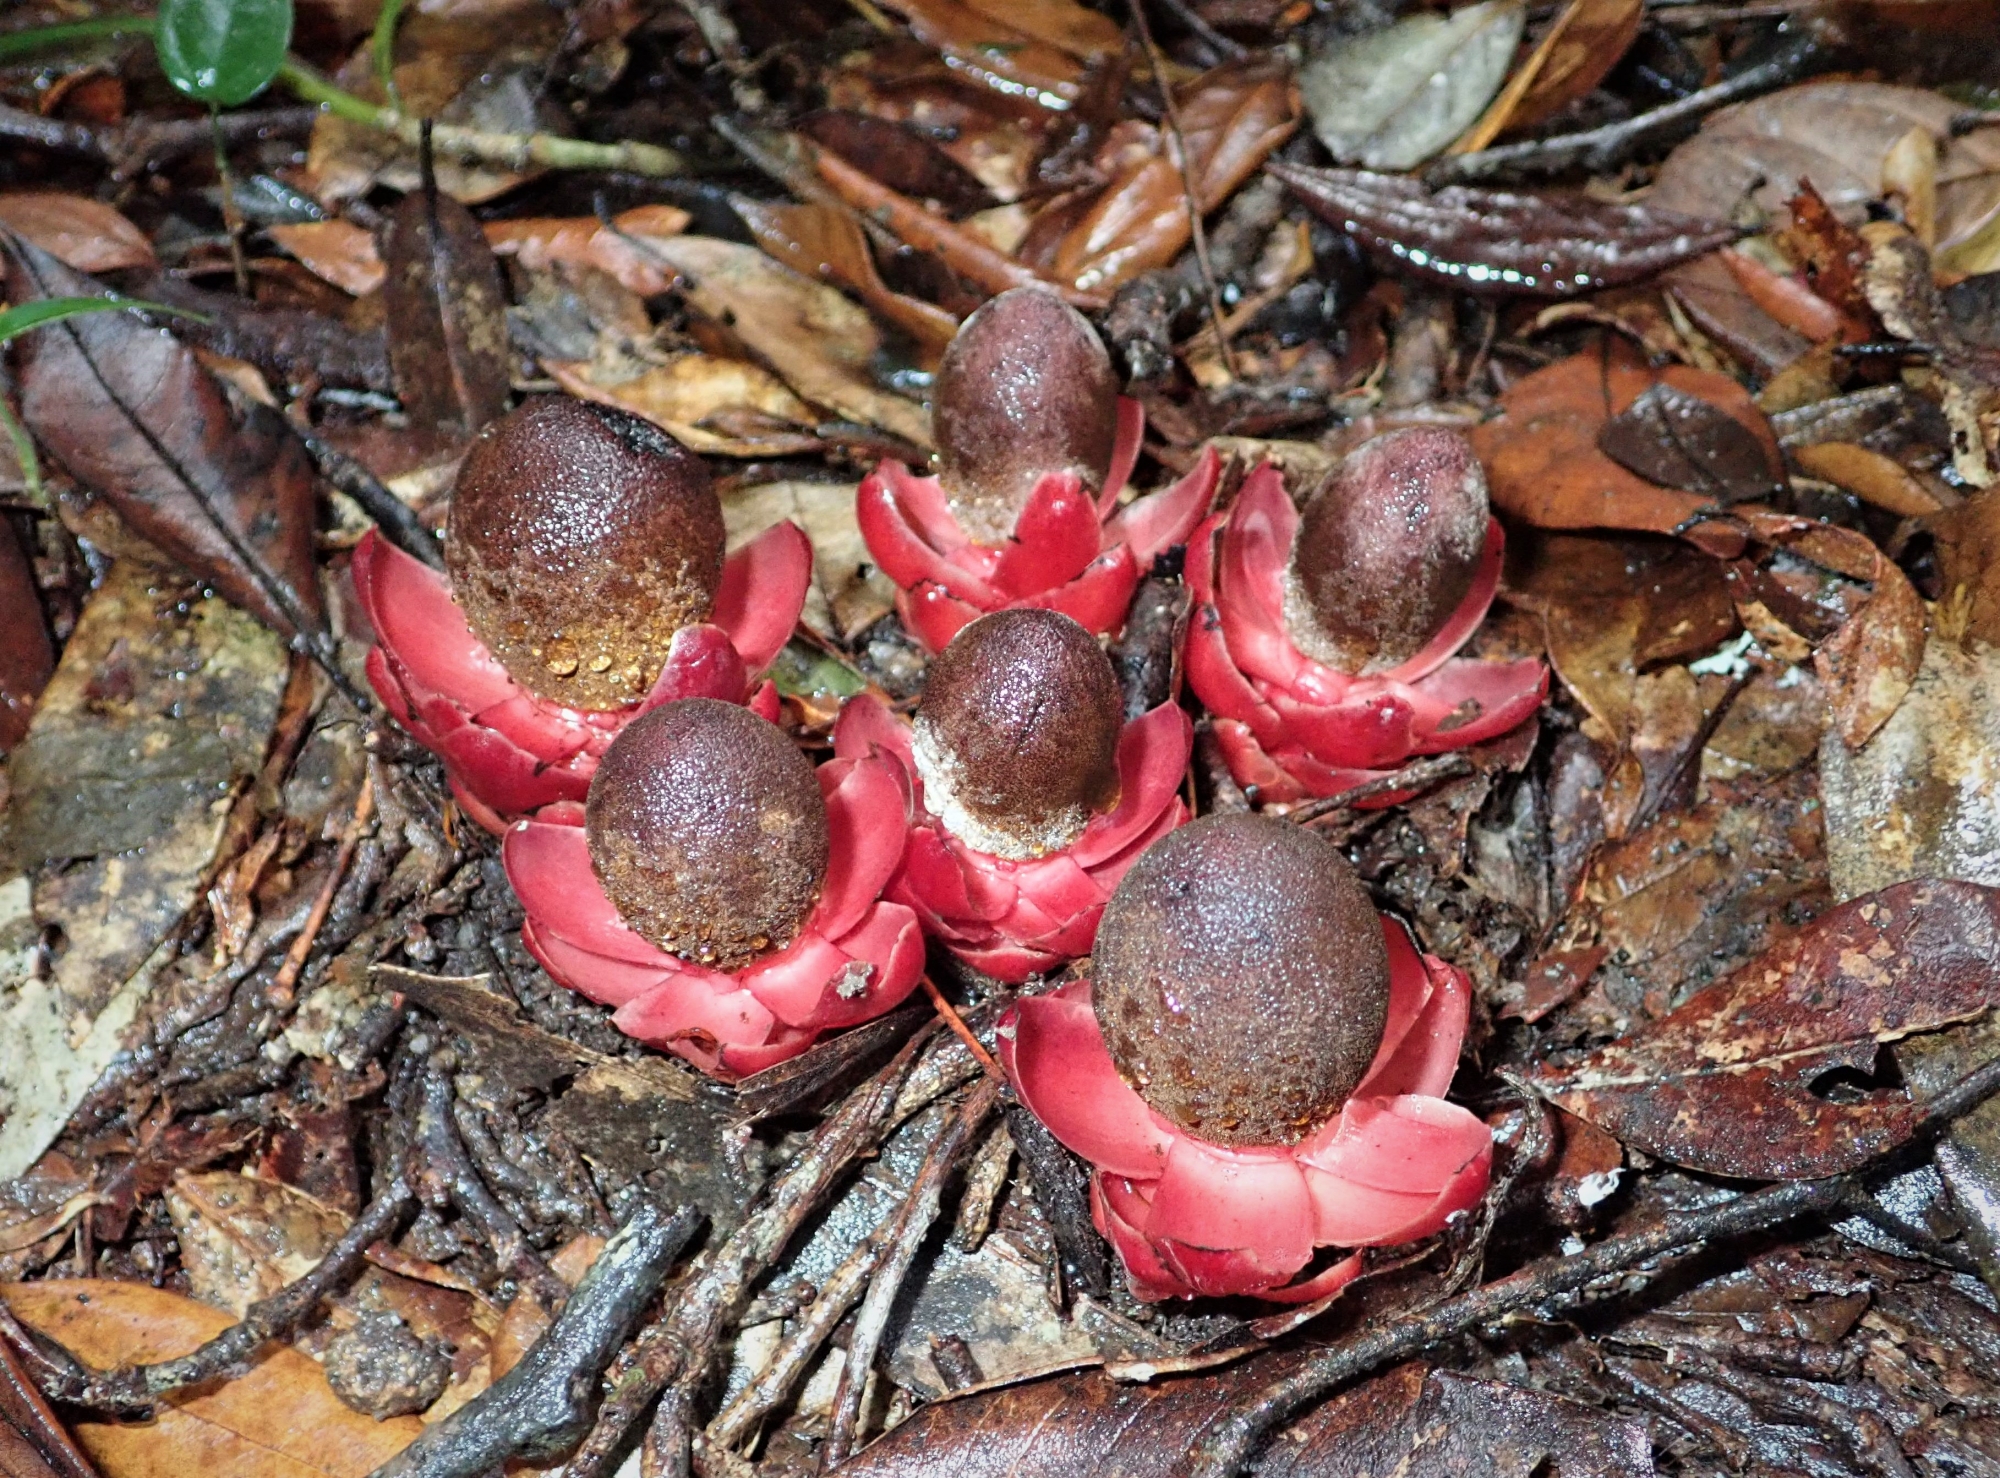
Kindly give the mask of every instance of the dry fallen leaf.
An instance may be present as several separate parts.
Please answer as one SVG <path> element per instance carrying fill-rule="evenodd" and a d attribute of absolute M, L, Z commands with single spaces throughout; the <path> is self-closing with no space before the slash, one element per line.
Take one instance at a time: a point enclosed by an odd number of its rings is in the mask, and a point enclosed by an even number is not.
<path fill-rule="evenodd" d="M 157 260 L 147 235 L 115 208 L 84 196 L 60 192 L 22 191 L 0 193 L 0 226 L 17 233 L 79 272 L 93 273 L 157 266 Z"/>
<path fill-rule="evenodd" d="M 341 1404 L 313 1359 L 281 1344 L 267 1347 L 247 1372 L 234 1379 L 177 1392 L 163 1399 L 152 1421 L 127 1423 L 91 1418 L 75 1418 L 74 1435 L 108 1478 L 343 1478 L 363 1478 L 406 1446 L 424 1429 L 414 1417 L 377 1422 Z M 232 1324 L 230 1315 L 179 1295 L 144 1285 L 89 1279 L 0 1285 L 0 1297 L 24 1324 L 60 1343 L 90 1367 L 101 1369 L 168 1359 L 188 1353 Z"/>
<path fill-rule="evenodd" d="M 1506 131 L 1529 128 L 1593 91 L 1619 62 L 1638 34 L 1644 14 L 1643 0 L 1570 0 L 1480 119 L 1451 146 L 1453 154 L 1481 150 Z"/>
<path fill-rule="evenodd" d="M 745 457 L 780 456 L 816 451 L 822 445 L 813 430 L 813 413 L 775 376 L 757 364 L 693 352 L 627 376 L 593 362 L 543 361 L 543 368 L 570 394 L 628 410 L 662 427 L 695 452 Z"/>

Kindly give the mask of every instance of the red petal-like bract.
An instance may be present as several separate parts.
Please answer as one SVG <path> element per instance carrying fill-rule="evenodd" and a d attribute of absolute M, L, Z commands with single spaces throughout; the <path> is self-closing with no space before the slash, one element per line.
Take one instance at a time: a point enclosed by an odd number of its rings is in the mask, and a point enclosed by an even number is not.
<path fill-rule="evenodd" d="M 821 1033 L 873 1019 L 900 1004 L 916 986 L 925 964 L 921 926 L 912 909 L 881 897 L 901 861 L 907 817 L 906 793 L 892 759 L 838 757 L 817 770 L 829 822 L 829 865 L 819 901 L 791 943 L 731 973 L 711 970 L 660 950 L 625 924 L 592 870 L 579 808 L 558 806 L 512 826 L 503 841 L 503 863 L 526 913 L 523 940 L 555 980 L 600 1003 L 615 1007 L 614 1024 L 634 1039 L 674 1052 L 716 1078 L 731 1082 L 804 1052 Z"/>
<path fill-rule="evenodd" d="M 1414 756 L 1444 752 L 1498 737 L 1534 714 L 1547 693 L 1548 673 L 1540 661 L 1486 662 L 1453 658 L 1482 621 L 1497 588 L 1504 543 L 1499 523 L 1493 520 L 1473 587 L 1425 649 L 1395 668 L 1365 677 L 1342 673 L 1309 659 L 1292 641 L 1283 616 L 1284 577 L 1299 521 L 1278 469 L 1267 463 L 1250 473 L 1231 512 L 1206 520 L 1189 542 L 1185 576 L 1194 600 L 1184 651 L 1187 681 L 1213 716 L 1216 738 L 1234 777 L 1261 802 L 1278 803 L 1335 795 L 1387 774 Z M 1386 793 L 1371 803 L 1386 806 L 1401 797 Z"/>
<path fill-rule="evenodd" d="M 874 562 L 899 588 L 897 607 L 906 627 L 932 652 L 941 652 L 958 630 L 983 613 L 1017 607 L 1047 608 L 1069 615 L 1098 636 L 1121 627 L 1138 582 L 1163 550 L 1186 541 L 1214 500 L 1221 463 L 1214 449 L 1206 449 L 1192 471 L 1172 486 L 1120 506 L 1117 498 L 1136 463 L 1144 417 L 1134 401 L 1119 400 L 1118 431 L 1105 487 L 1094 497 L 1073 472 L 1048 472 L 1033 489 L 1005 545 L 972 542 L 954 518 L 939 482 L 886 459 L 860 486 L 856 503 L 857 523 Z"/>
<path fill-rule="evenodd" d="M 1094 1219 L 1121 1256 L 1135 1295 L 1148 1301 L 1174 1297 L 1250 1295 L 1278 1302 L 1303 1302 L 1332 1293 L 1360 1272 L 1357 1254 L 1299 1280 L 1318 1249 L 1400 1245 L 1432 1234 L 1483 1195 L 1491 1164 L 1491 1133 L 1476 1116 L 1444 1100 L 1469 1018 L 1470 989 L 1464 973 L 1415 949 L 1401 923 L 1383 919 L 1391 966 L 1389 1024 L 1370 1070 L 1339 1113 L 1296 1146 L 1226 1147 L 1192 1136 L 1153 1110 L 1118 1074 L 1095 1018 L 1088 981 L 1018 1002 L 999 1023 L 1000 1058 L 1021 1100 L 1066 1146 L 1092 1163 Z"/>
<path fill-rule="evenodd" d="M 375 692 L 397 721 L 443 760 L 453 790 L 471 817 L 498 835 L 510 820 L 560 802 L 582 802 L 603 752 L 626 723 L 649 709 L 680 698 L 707 697 L 748 704 L 766 718 L 776 718 L 777 694 L 769 682 L 751 686 L 750 678 L 767 667 L 794 629 L 810 582 L 813 551 L 803 531 L 787 520 L 763 532 L 726 559 L 711 622 L 682 628 L 674 635 L 667 662 L 647 697 L 618 711 L 578 710 L 542 700 L 515 682 L 468 625 L 443 576 L 369 531 L 353 553 L 351 572 L 358 598 L 377 636 L 366 669 Z"/>
<path fill-rule="evenodd" d="M 1103 907 L 1128 869 L 1150 844 L 1189 818 L 1179 793 L 1192 745 L 1192 722 L 1178 705 L 1167 702 L 1124 725 L 1116 754 L 1121 791 L 1115 809 L 1094 817 L 1068 849 L 1017 862 L 975 849 L 956 837 L 923 807 L 922 786 L 911 756 L 910 728 L 877 699 L 865 693 L 847 702 L 834 729 L 835 754 L 842 759 L 882 755 L 899 765 L 913 803 L 908 843 L 887 895 L 914 908 L 928 930 L 966 963 L 1000 980 L 1017 983 L 1090 953 Z"/>

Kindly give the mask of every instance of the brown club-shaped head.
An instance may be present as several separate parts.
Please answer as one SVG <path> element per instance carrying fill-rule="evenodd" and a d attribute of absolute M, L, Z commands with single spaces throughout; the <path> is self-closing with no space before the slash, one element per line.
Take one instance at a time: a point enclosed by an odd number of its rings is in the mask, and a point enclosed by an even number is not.
<path fill-rule="evenodd" d="M 829 856 L 828 816 L 814 769 L 783 732 L 743 707 L 710 699 L 689 699 L 663 705 L 630 722 L 604 755 L 587 797 L 586 836 L 592 865 L 607 895 L 633 930 L 664 950 L 713 969 L 732 970 L 791 942 L 818 900 Z"/>
<path fill-rule="evenodd" d="M 941 483 L 955 515 L 972 538 L 997 543 L 1012 532 L 1017 515 L 1045 472 L 1075 472 L 1092 489 L 1101 489 L 1109 468 L 1116 434 L 1118 381 L 1105 348 L 1088 321 L 1049 290 L 1021 286 L 990 299 L 966 319 L 942 357 L 934 387 L 933 420 Z"/>
<path fill-rule="evenodd" d="M 988 614 L 965 626 L 931 665 L 915 724 L 913 750 L 924 785 L 926 806 L 959 838 L 981 850 L 1018 860 L 1060 850 L 1073 842 L 1095 813 L 1115 806 L 1119 787 L 1115 758 L 1122 724 L 1121 694 L 1112 667 L 1094 637 L 1071 617 L 1042 609 L 1012 609 Z"/>
<path fill-rule="evenodd" d="M 1350 453 L 1334 476 L 1313 495 L 1303 512 L 1286 583 L 1285 617 L 1293 639 L 1308 657 L 1346 673 L 1368 673 L 1393 667 L 1416 655 L 1443 626 L 1469 592 L 1480 562 L 1490 518 L 1484 473 L 1466 438 L 1446 429 L 1412 428 L 1372 438 Z"/>
<path fill-rule="evenodd" d="M 661 672 L 677 629 L 707 619 L 720 580 L 725 538 L 720 506 L 704 464 L 658 428 L 627 413 L 561 395 L 533 399 L 487 427 L 466 457 L 453 492 L 445 553 L 456 599 L 473 630 L 519 683 L 540 697 L 581 709 L 611 709 L 643 697 Z"/>
<path fill-rule="evenodd" d="M 1334 1115 L 1362 1079 L 1379 1048 L 1386 1021 L 1390 969 L 1381 923 L 1357 877 L 1333 844 L 1302 826 L 1253 814 L 1210 815 L 1175 831 L 1152 846 L 1127 873 L 1105 909 L 1093 954 L 1093 1006 L 1111 1056 L 1122 1074 L 1156 1111 L 1197 1137 L 1227 1145 L 1295 1144 Z"/>

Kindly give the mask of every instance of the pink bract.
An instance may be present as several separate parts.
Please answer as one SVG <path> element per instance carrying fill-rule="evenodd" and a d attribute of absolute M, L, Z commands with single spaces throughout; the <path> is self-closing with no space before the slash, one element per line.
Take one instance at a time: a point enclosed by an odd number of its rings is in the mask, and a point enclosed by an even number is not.
<path fill-rule="evenodd" d="M 1192 743 L 1192 723 L 1178 705 L 1168 702 L 1123 725 L 1116 754 L 1121 796 L 1114 810 L 1094 817 L 1069 849 L 1019 862 L 974 849 L 952 834 L 923 807 L 922 784 L 911 756 L 911 727 L 870 694 L 846 703 L 834 731 L 835 754 L 844 758 L 887 757 L 899 766 L 913 799 L 906 852 L 887 895 L 912 907 L 930 932 L 966 963 L 1002 981 L 1016 983 L 1090 953 L 1105 904 L 1127 870 L 1151 844 L 1189 818 L 1179 794 Z"/>
<path fill-rule="evenodd" d="M 822 1033 L 870 1020 L 898 1006 L 916 986 L 925 964 L 921 925 L 912 909 L 880 896 L 902 860 L 907 795 L 891 760 L 835 758 L 816 771 L 829 818 L 829 860 L 820 898 L 791 943 L 731 973 L 711 970 L 662 951 L 629 927 L 604 892 L 590 863 L 581 806 L 562 803 L 507 831 L 501 857 L 526 914 L 523 940 L 555 980 L 614 1010 L 613 1023 L 634 1039 L 673 1052 L 728 1083 L 800 1054 Z"/>
<path fill-rule="evenodd" d="M 1186 540 L 1214 499 L 1221 458 L 1206 448 L 1192 471 L 1175 484 L 1119 507 L 1118 497 L 1137 459 L 1145 419 L 1135 401 L 1120 399 L 1117 440 L 1103 490 L 1095 498 L 1075 473 L 1048 473 L 1038 483 L 1018 517 L 1010 541 L 996 546 L 974 542 L 960 526 L 936 477 L 918 477 L 900 464 L 885 460 L 859 487 L 856 506 L 858 525 L 874 562 L 898 587 L 897 607 L 907 628 L 932 652 L 941 652 L 958 630 L 982 614 L 1012 607 L 1041 607 L 1066 614 L 1100 636 L 1121 626 L 1136 586 L 1159 553 Z"/>
<path fill-rule="evenodd" d="M 626 723 L 654 706 L 685 697 L 709 697 L 750 706 L 769 720 L 777 715 L 777 692 L 767 681 L 752 690 L 750 679 L 767 667 L 793 632 L 810 581 L 812 552 L 805 534 L 788 520 L 770 528 L 727 558 L 709 622 L 677 631 L 662 673 L 644 700 L 614 711 L 579 710 L 540 699 L 516 682 L 473 631 L 452 598 L 447 578 L 370 531 L 353 553 L 351 578 L 377 639 L 366 660 L 369 679 L 381 701 L 406 730 L 443 760 L 453 791 L 469 815 L 497 835 L 510 820 L 554 803 L 583 801 L 602 754 Z"/>
<path fill-rule="evenodd" d="M 1491 1132 L 1474 1114 L 1444 1100 L 1468 1020 L 1471 987 L 1464 973 L 1416 950 L 1403 926 L 1384 918 L 1391 968 L 1389 1012 L 1383 1042 L 1366 1077 L 1334 1118 L 1296 1146 L 1226 1147 L 1194 1137 L 1151 1109 L 1119 1074 L 1105 1046 L 1086 981 L 1018 1002 L 999 1023 L 1000 1058 L 1020 1098 L 1063 1144 L 1093 1164 L 1092 1200 L 1095 1223 L 1119 1252 L 1135 1295 L 1149 1301 L 1175 1297 L 1250 1295 L 1277 1302 L 1303 1302 L 1336 1292 L 1362 1270 L 1358 1252 L 1301 1281 L 1293 1281 L 1323 1247 L 1346 1249 L 1405 1244 L 1430 1235 L 1483 1196 L 1491 1166 Z"/>
<path fill-rule="evenodd" d="M 1466 598 L 1427 646 L 1408 661 L 1383 673 L 1361 676 L 1340 672 L 1307 658 L 1290 637 L 1284 621 L 1284 579 L 1300 520 L 1277 469 L 1267 463 L 1250 473 L 1231 512 L 1208 519 L 1189 542 L 1185 576 L 1194 600 L 1185 650 L 1187 681 L 1213 716 L 1217 740 L 1239 785 L 1256 786 L 1259 801 L 1282 803 L 1334 795 L 1387 773 L 1412 757 L 1461 748 L 1502 735 L 1536 712 L 1547 692 L 1548 674 L 1541 661 L 1489 662 L 1453 658 L 1484 618 L 1498 585 L 1504 539 L 1498 520 L 1491 521 L 1479 568 Z"/>

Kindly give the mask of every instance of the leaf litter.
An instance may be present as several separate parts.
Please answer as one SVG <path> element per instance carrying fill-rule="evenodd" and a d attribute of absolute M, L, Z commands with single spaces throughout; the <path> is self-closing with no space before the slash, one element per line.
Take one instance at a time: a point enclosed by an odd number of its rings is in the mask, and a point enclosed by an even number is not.
<path fill-rule="evenodd" d="M 9 304 L 119 293 L 203 318 L 113 309 L 23 332 L 0 391 L 42 468 L 40 501 L 9 435 L 0 552 L 6 879 L 0 881 L 0 1263 L 11 1383 L 0 1440 L 71 1478 L 65 1430 L 103 1474 L 471 1472 L 528 1460 L 572 1474 L 861 1472 L 1215 1472 L 1447 1474 L 1808 1472 L 1944 1478 L 1991 1466 L 2000 1157 L 1993 1023 L 1994 469 L 2000 466 L 2000 138 L 1961 9 L 1898 5 L 1776 19 L 1602 0 L 1409 14 L 1240 0 L 645 6 L 424 5 L 298 3 L 289 61 L 266 0 L 210 85 L 185 64 L 215 37 L 28 36 L 77 9 L 25 7 L 0 40 L 0 199 Z M 796 632 L 771 666 L 782 724 L 816 755 L 856 697 L 910 707 L 928 662 L 855 514 L 857 487 L 885 455 L 927 471 L 941 353 L 982 301 L 1021 284 L 1050 286 L 1093 315 L 1136 416 L 1130 502 L 1222 451 L 1221 511 L 1268 455 L 1301 501 L 1371 434 L 1442 424 L 1471 438 L 1508 540 L 1499 599 L 1462 655 L 1550 663 L 1552 692 L 1533 723 L 1478 750 L 1429 756 L 1291 812 L 1343 848 L 1374 899 L 1473 982 L 1471 1045 L 1453 1093 L 1495 1131 L 1494 1189 L 1430 1243 L 1371 1251 L 1344 1294 L 1277 1318 L 1252 1300 L 1137 1301 L 1093 1222 L 1084 1173 L 1025 1110 L 975 1082 L 1011 989 L 934 950 L 927 996 L 728 1091 L 633 1043 L 536 960 L 497 851 L 433 761 L 361 695 L 372 632 L 347 575 L 373 522 L 433 557 L 465 443 L 519 398 L 562 393 L 635 412 L 706 459 L 735 551 L 791 519 L 814 552 Z M 1198 812 L 1285 805 L 1241 784 L 1184 677 L 1188 597 L 1168 547 L 1107 633 L 1136 710 L 1175 695 L 1199 725 L 1187 796 Z M 148 80 L 153 57 L 223 105 L 216 126 Z"/>

